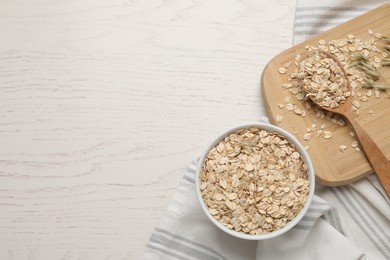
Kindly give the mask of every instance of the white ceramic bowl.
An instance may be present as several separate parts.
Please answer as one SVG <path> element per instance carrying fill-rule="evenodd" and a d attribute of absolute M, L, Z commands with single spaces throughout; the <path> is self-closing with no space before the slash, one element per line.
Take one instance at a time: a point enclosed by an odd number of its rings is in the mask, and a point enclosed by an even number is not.
<path fill-rule="evenodd" d="M 262 123 L 246 123 L 229 129 L 218 136 L 207 148 L 200 159 L 196 174 L 195 180 L 198 199 L 204 212 L 212 222 L 219 228 L 230 235 L 240 238 L 250 240 L 261 240 L 273 238 L 282 235 L 295 226 L 302 218 L 306 213 L 311 203 L 314 194 L 315 178 L 313 166 L 308 154 L 302 145 L 293 135 L 279 127 L 270 124 Z M 303 208 L 294 219 L 287 223 L 287 225 L 280 229 L 266 234 L 252 235 L 236 231 L 228 228 L 221 223 L 211 215 L 202 197 L 200 189 L 200 173 L 205 159 L 209 151 L 219 143 L 224 138 L 230 134 L 235 132 L 240 129 L 245 129 L 247 128 L 254 128 L 263 129 L 268 131 L 275 132 L 286 138 L 290 143 L 294 144 L 308 168 L 309 190 L 308 196 L 305 204 Z"/>

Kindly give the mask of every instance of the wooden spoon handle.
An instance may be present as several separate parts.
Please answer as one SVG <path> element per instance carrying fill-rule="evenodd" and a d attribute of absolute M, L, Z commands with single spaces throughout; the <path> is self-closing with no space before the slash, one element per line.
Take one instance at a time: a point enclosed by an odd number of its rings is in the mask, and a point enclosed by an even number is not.
<path fill-rule="evenodd" d="M 390 163 L 389 161 L 373 140 L 359 123 L 355 119 L 350 113 L 345 115 L 353 127 L 362 147 L 367 158 L 378 177 L 388 196 L 390 197 Z"/>

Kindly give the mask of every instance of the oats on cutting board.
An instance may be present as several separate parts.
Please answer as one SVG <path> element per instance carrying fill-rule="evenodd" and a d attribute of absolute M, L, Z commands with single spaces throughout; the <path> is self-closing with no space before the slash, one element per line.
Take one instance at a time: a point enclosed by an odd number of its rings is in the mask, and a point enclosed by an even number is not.
<path fill-rule="evenodd" d="M 369 29 L 367 32 L 367 38 L 363 39 L 352 34 L 346 35 L 342 38 L 330 40 L 321 39 L 315 44 L 305 46 L 301 53 L 297 54 L 294 61 L 289 68 L 289 71 L 284 72 L 287 82 L 283 88 L 290 94 L 294 94 L 288 100 L 284 108 L 295 116 L 309 116 L 310 119 L 317 118 L 324 120 L 328 120 L 341 127 L 347 126 L 347 123 L 338 115 L 324 111 L 308 99 L 309 97 L 313 99 L 322 106 L 329 107 L 336 107 L 348 97 L 353 98 L 352 109 L 354 116 L 358 117 L 362 115 L 363 110 L 368 111 L 370 116 L 374 116 L 374 112 L 370 106 L 370 100 L 383 98 L 383 93 L 387 92 L 387 97 L 390 97 L 390 88 L 386 82 L 381 81 L 381 70 L 390 65 L 390 37 Z M 321 55 L 322 52 L 327 52 L 337 58 L 346 72 L 352 89 L 348 92 L 345 78 L 342 72 L 333 59 Z M 332 134 L 322 129 L 326 132 L 313 132 L 312 136 L 316 138 L 321 137 L 328 139 L 332 138 Z M 299 104 L 294 102 L 303 102 L 306 109 L 304 115 L 297 108 Z M 310 137 L 307 134 L 303 133 L 302 139 L 307 141 Z M 316 55 L 305 55 L 310 52 Z"/>

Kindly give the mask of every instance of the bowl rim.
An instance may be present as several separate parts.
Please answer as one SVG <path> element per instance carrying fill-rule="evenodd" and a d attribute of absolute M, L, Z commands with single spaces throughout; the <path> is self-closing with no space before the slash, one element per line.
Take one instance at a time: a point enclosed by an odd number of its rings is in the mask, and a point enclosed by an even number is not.
<path fill-rule="evenodd" d="M 298 224 L 306 213 L 313 199 L 315 186 L 315 178 L 313 165 L 309 156 L 303 145 L 299 142 L 297 138 L 287 131 L 277 126 L 268 123 L 248 122 L 239 124 L 224 131 L 215 138 L 213 140 L 207 147 L 200 157 L 196 171 L 195 178 L 195 183 L 198 200 L 204 212 L 211 221 L 213 223 L 219 228 L 225 232 L 235 237 L 248 240 L 263 240 L 273 238 L 281 235 L 292 229 L 297 224 Z M 200 178 L 199 178 L 203 163 L 209 151 L 219 143 L 224 138 L 228 135 L 240 129 L 247 129 L 250 128 L 256 128 L 276 132 L 284 137 L 295 146 L 308 168 L 309 192 L 304 206 L 298 214 L 281 229 L 266 234 L 252 235 L 236 231 L 228 228 L 221 223 L 211 215 L 202 197 L 200 189 Z"/>

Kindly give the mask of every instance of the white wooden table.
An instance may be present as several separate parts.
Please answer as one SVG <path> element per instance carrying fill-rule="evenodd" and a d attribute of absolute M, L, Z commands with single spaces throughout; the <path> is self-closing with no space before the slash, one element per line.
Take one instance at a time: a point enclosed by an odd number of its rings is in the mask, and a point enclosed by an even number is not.
<path fill-rule="evenodd" d="M 241 0 L 158 1 L 92 0 L 21 0 L 17 1 L 1 0 L 0 6 L 0 259 L 138 259 L 153 229 L 163 212 L 190 161 L 196 158 L 214 136 L 223 130 L 243 121 L 255 121 L 265 114 L 261 101 L 259 82 L 261 71 L 269 60 L 279 52 L 291 46 L 295 2 L 280 0 L 245 1 Z"/>

